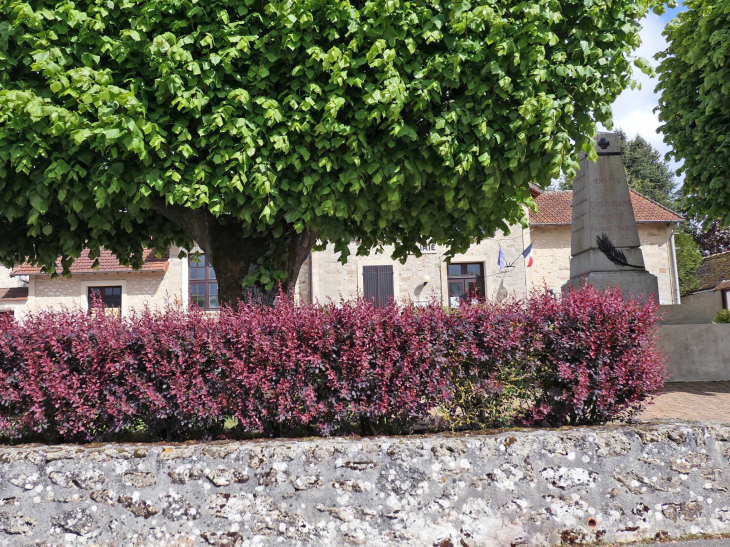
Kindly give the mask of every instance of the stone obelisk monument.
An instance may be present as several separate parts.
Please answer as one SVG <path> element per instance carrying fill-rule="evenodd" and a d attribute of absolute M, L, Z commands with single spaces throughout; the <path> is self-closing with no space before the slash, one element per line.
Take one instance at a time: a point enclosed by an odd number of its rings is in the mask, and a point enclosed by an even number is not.
<path fill-rule="evenodd" d="M 582 153 L 579 170 L 573 184 L 571 260 L 570 267 L 571 278 L 563 288 L 567 291 L 570 286 L 577 288 L 587 283 L 601 289 L 611 286 L 619 286 L 625 299 L 632 293 L 657 302 L 658 296 L 658 279 L 646 270 L 620 149 L 618 136 L 613 133 L 599 133 L 596 139 L 597 162 L 592 162 Z"/>

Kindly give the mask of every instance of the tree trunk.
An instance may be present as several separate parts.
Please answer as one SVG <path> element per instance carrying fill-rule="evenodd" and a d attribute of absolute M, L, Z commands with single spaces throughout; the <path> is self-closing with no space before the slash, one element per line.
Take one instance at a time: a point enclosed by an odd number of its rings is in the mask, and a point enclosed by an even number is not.
<path fill-rule="evenodd" d="M 293 292 L 302 265 L 312 249 L 317 237 L 314 232 L 308 231 L 297 234 L 293 229 L 276 238 L 271 234 L 258 235 L 251 237 L 244 237 L 242 227 L 237 222 L 222 223 L 214 216 L 202 210 L 193 210 L 177 206 L 159 206 L 154 209 L 187 232 L 194 240 L 209 260 L 215 271 L 218 284 L 218 292 L 221 303 L 234 307 L 240 302 L 256 302 L 272 305 L 280 290 L 278 286 L 269 291 L 260 286 L 243 288 L 243 281 L 257 266 L 259 258 L 263 257 L 274 245 L 282 248 L 276 259 L 276 267 L 285 271 L 286 277 L 280 288 L 284 293 Z"/>

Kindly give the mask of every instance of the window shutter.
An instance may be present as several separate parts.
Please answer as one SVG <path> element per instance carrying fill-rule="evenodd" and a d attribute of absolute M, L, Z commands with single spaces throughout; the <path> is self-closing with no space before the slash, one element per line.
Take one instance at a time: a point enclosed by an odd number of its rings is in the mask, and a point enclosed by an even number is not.
<path fill-rule="evenodd" d="M 363 266 L 363 291 L 364 297 L 368 300 L 372 300 L 376 307 L 382 307 L 388 304 L 394 297 L 393 267 L 390 265 L 385 266 Z"/>

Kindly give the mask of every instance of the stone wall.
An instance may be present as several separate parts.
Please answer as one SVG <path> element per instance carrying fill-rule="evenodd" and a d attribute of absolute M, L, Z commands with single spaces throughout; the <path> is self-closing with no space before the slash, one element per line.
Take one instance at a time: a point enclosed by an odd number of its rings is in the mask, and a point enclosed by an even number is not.
<path fill-rule="evenodd" d="M 571 239 L 571 225 L 559 225 L 557 226 L 532 226 L 535 262 L 533 278 L 535 287 L 540 288 L 546 286 L 558 293 L 570 277 Z M 670 247 L 672 229 L 670 225 L 659 223 L 645 223 L 637 225 L 641 243 L 641 248 L 647 270 L 658 278 L 660 304 L 674 304 L 673 270 Z"/>
<path fill-rule="evenodd" d="M 67 307 L 71 308 L 80 307 L 84 310 L 87 306 L 88 286 L 121 285 L 123 290 L 122 301 L 123 312 L 127 313 L 134 309 L 141 309 L 146 305 L 152 307 L 162 307 L 168 302 L 174 305 L 180 305 L 182 297 L 182 275 L 181 260 L 176 257 L 170 258 L 167 272 L 138 271 L 111 273 L 75 274 L 70 278 L 62 277 L 52 278 L 48 275 L 39 275 L 31 276 L 28 303 L 29 310 Z"/>
<path fill-rule="evenodd" d="M 497 434 L 444 435 L 389 438 L 229 442 L 177 445 L 145 445 L 35 446 L 0 449 L 0 545 L 19 546 L 93 545 L 98 546 L 233 546 L 261 545 L 465 547 L 519 545 L 540 546 L 677 537 L 690 534 L 730 532 L 730 425 L 668 424 L 655 426 L 585 428 L 550 431 L 504 431 Z"/>
<path fill-rule="evenodd" d="M 722 292 L 711 290 L 681 297 L 681 306 L 663 306 L 660 311 L 663 313 L 663 323 L 672 325 L 689 324 L 703 324 L 712 323 L 717 313 L 723 309 Z"/>
<path fill-rule="evenodd" d="M 696 382 L 730 381 L 730 324 L 699 324 L 669 325 L 665 324 L 658 329 L 659 343 L 668 359 L 667 370 L 670 374 L 669 381 Z"/>
<path fill-rule="evenodd" d="M 394 274 L 394 291 L 396 300 L 407 300 L 424 302 L 436 299 L 447 305 L 448 287 L 447 265 L 444 256 L 447 247 L 436 245 L 433 251 L 427 251 L 420 257 L 410 256 L 403 264 L 390 258 L 394 248 L 386 246 L 382 253 L 374 253 L 364 257 L 356 255 L 357 246 L 352 243 L 349 247 L 351 253 L 346 264 L 340 263 L 332 245 L 328 245 L 326 250 L 312 253 L 311 260 L 303 265 L 298 280 L 297 289 L 303 301 L 315 300 L 321 302 L 355 298 L 362 293 L 362 267 L 370 265 L 392 265 Z M 509 295 L 523 296 L 532 283 L 532 270 L 525 268 L 521 253 L 530 244 L 530 232 L 516 225 L 510 234 L 497 233 L 495 237 L 471 246 L 468 252 L 454 257 L 451 263 L 481 263 L 485 274 L 485 294 L 492 299 L 501 299 Z M 508 262 L 514 262 L 514 267 L 501 273 L 497 265 L 498 254 L 500 245 Z M 424 283 L 426 276 L 430 281 Z"/>
<path fill-rule="evenodd" d="M 0 265 L 0 288 L 6 288 L 26 286 L 27 284 L 27 277 L 11 277 L 10 275 L 13 269 Z"/>

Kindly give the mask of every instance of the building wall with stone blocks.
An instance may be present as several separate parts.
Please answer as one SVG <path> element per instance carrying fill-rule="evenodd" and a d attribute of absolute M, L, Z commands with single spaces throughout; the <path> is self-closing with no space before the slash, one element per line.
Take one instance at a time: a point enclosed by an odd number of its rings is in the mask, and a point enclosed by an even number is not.
<path fill-rule="evenodd" d="M 147 272 L 143 271 L 110 273 L 76 274 L 69 278 L 61 276 L 54 278 L 48 275 L 40 275 L 30 276 L 28 307 L 30 311 L 44 309 L 58 309 L 62 307 L 87 309 L 88 287 L 118 285 L 122 286 L 122 311 L 124 315 L 134 310 L 139 310 L 147 306 L 151 308 L 161 308 L 168 304 L 176 306 L 182 304 L 182 275 L 181 260 L 175 257 L 170 259 L 167 272 Z"/>
<path fill-rule="evenodd" d="M 543 547 L 549 545 L 621 544 L 682 537 L 692 534 L 730 534 L 730 498 L 727 486 L 730 473 L 730 426 L 696 423 L 571 428 L 481 433 L 395 437 L 308 439 L 172 444 L 99 444 L 83 446 L 25 446 L 0 448 L 0 545 L 172 547 L 274 545 L 404 547 L 442 545 Z"/>
<path fill-rule="evenodd" d="M 11 277 L 10 275 L 13 268 L 8 268 L 4 266 L 0 265 L 0 288 L 4 288 L 19 287 L 27 286 L 27 276 L 21 276 Z"/>
<path fill-rule="evenodd" d="M 571 225 L 560 225 L 556 226 L 532 226 L 534 258 L 533 286 L 539 289 L 544 286 L 557 292 L 561 292 L 561 288 L 570 278 L 571 236 Z M 647 270 L 658 278 L 660 304 L 675 304 L 674 289 L 674 276 L 671 243 L 672 226 L 664 223 L 642 223 L 637 225 L 641 244 L 641 248 Z"/>
<path fill-rule="evenodd" d="M 363 293 L 363 267 L 370 265 L 392 265 L 394 273 L 394 293 L 396 300 L 423 303 L 436 300 L 448 306 L 448 274 L 445 254 L 448 248 L 438 245 L 424 251 L 421 257 L 410 256 L 404 264 L 390 258 L 394 248 L 385 246 L 382 253 L 372 253 L 367 256 L 357 256 L 357 247 L 353 242 L 346 265 L 341 263 L 331 244 L 325 250 L 313 252 L 303 264 L 295 288 L 297 299 L 302 303 L 335 301 L 353 299 Z M 498 232 L 495 236 L 475 244 L 465 253 L 455 256 L 450 263 L 481 263 L 484 271 L 485 293 L 488 299 L 499 301 L 510 296 L 523 297 L 533 288 L 541 289 L 544 285 L 558 293 L 570 277 L 570 226 L 542 226 L 528 229 L 513 225 L 509 234 Z M 184 304 L 183 294 L 187 291 L 187 262 L 177 258 L 179 249 L 171 248 L 167 272 L 133 272 L 78 274 L 70 278 L 36 275 L 30 277 L 28 308 L 33 309 L 85 306 L 88 286 L 120 284 L 123 288 L 123 313 L 146 306 L 159 307 L 169 303 L 175 305 Z M 672 303 L 673 279 L 670 243 L 671 227 L 664 224 L 639 224 L 639 232 L 647 269 L 659 278 L 661 303 Z M 533 242 L 535 265 L 527 269 L 521 253 Z M 500 270 L 497 264 L 500 247 L 510 267 Z"/>
<path fill-rule="evenodd" d="M 322 303 L 356 298 L 363 293 L 362 267 L 373 265 L 392 265 L 394 276 L 394 295 L 396 300 L 423 303 L 433 300 L 448 304 L 448 276 L 445 255 L 447 247 L 437 245 L 425 250 L 421 257 L 410 256 L 404 264 L 391 258 L 393 246 L 386 246 L 381 253 L 374 252 L 367 256 L 357 256 L 357 244 L 349 245 L 350 253 L 346 265 L 340 262 L 332 244 L 323 251 L 313 252 L 308 262 L 303 265 L 296 285 L 302 302 L 315 301 Z M 530 243 L 530 231 L 519 226 L 513 226 L 510 234 L 498 233 L 494 237 L 473 245 L 467 252 L 454 257 L 450 263 L 481 263 L 485 276 L 485 295 L 491 299 L 502 299 L 510 295 L 523 296 L 532 282 L 532 269 L 526 268 L 521 253 Z M 497 265 L 498 253 L 501 246 L 508 263 L 514 262 L 513 266 L 501 272 Z"/>

